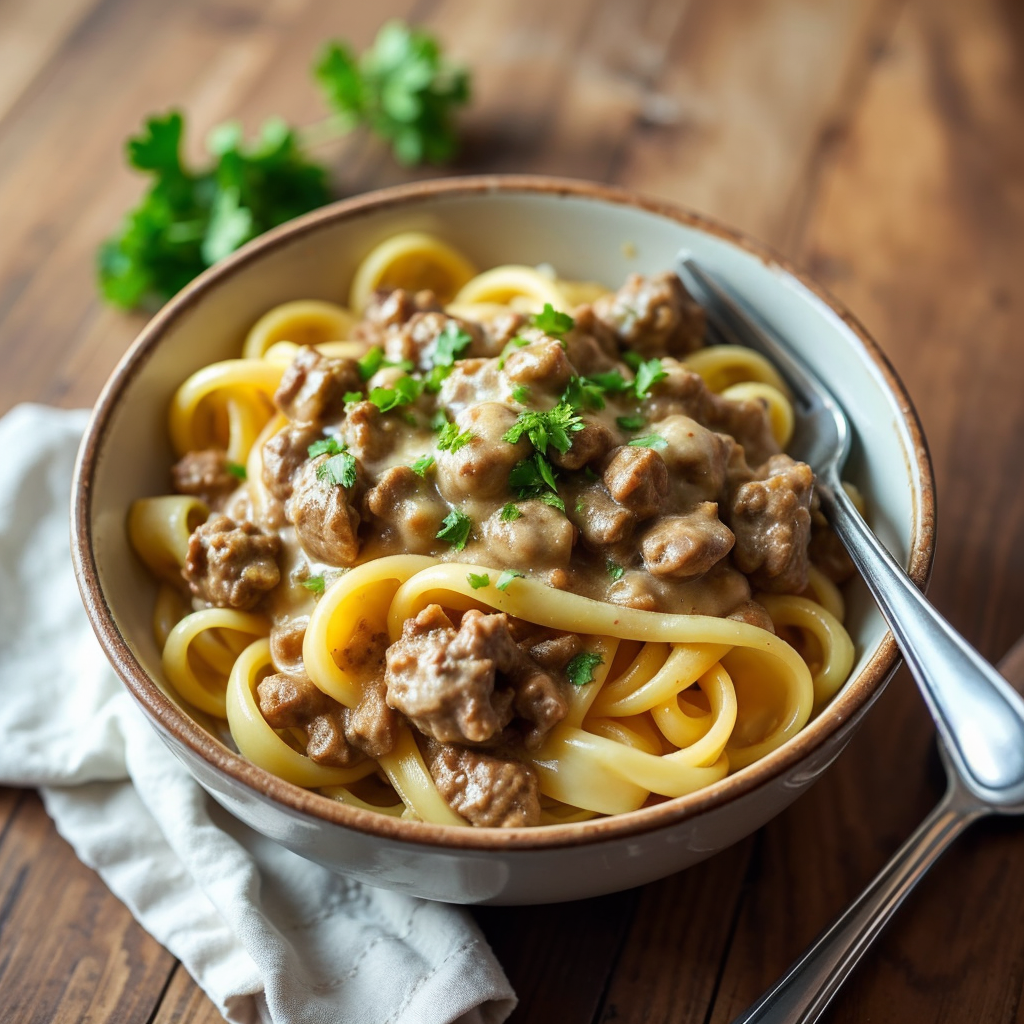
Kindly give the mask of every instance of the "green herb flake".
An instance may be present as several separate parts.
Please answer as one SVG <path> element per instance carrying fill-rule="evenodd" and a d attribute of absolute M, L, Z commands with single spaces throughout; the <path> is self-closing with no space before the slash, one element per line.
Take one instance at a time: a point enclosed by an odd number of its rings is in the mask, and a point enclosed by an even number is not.
<path fill-rule="evenodd" d="M 303 587 L 318 596 L 323 594 L 325 590 L 325 579 L 322 574 L 315 576 L 311 576 L 300 582 Z"/>
<path fill-rule="evenodd" d="M 569 382 L 562 396 L 561 401 L 575 409 L 601 410 L 605 407 L 602 387 L 585 378 L 572 377 Z"/>
<path fill-rule="evenodd" d="M 524 574 L 515 570 L 505 570 L 500 575 L 496 583 L 497 589 L 504 592 L 515 578 L 525 578 Z"/>
<path fill-rule="evenodd" d="M 586 504 L 582 497 L 576 499 L 574 506 L 574 510 L 577 515 L 583 515 L 586 511 Z"/>
<path fill-rule="evenodd" d="M 525 347 L 532 343 L 530 339 L 524 337 L 516 336 L 511 339 L 506 343 L 501 352 L 498 359 L 498 370 L 503 369 L 508 356 L 517 349 Z"/>
<path fill-rule="evenodd" d="M 446 323 L 444 328 L 437 337 L 433 357 L 434 367 L 452 367 L 455 361 L 472 342 L 472 336 L 460 327 L 457 321 L 451 319 Z"/>
<path fill-rule="evenodd" d="M 519 404 L 525 405 L 529 403 L 531 394 L 531 389 L 525 385 L 518 385 L 512 389 L 512 399 Z"/>
<path fill-rule="evenodd" d="M 568 433 L 583 430 L 585 425 L 573 407 L 563 401 L 547 412 L 540 412 L 529 410 L 519 413 L 515 424 L 503 435 L 503 440 L 514 445 L 526 434 L 533 446 L 541 455 L 545 455 L 549 444 L 563 454 L 569 451 L 572 443 Z"/>
<path fill-rule="evenodd" d="M 595 386 L 607 393 L 619 393 L 629 390 L 632 386 L 632 382 L 626 380 L 618 370 L 590 375 L 583 379 L 588 383 Z"/>
<path fill-rule="evenodd" d="M 566 675 L 573 686 L 581 686 L 591 683 L 594 678 L 594 673 L 597 667 L 603 664 L 604 659 L 600 654 L 584 651 L 572 658 L 566 666 Z"/>
<path fill-rule="evenodd" d="M 452 422 L 446 422 L 440 433 L 436 443 L 439 450 L 457 452 L 475 437 L 474 432 L 468 429 L 460 432 L 457 424 Z"/>
<path fill-rule="evenodd" d="M 662 435 L 652 434 L 632 439 L 628 443 L 629 446 L 650 448 L 659 451 L 664 449 L 668 446 L 668 442 Z"/>
<path fill-rule="evenodd" d="M 500 514 L 500 522 L 513 522 L 521 518 L 523 513 L 520 510 L 514 503 L 508 502 L 502 508 Z"/>
<path fill-rule="evenodd" d="M 344 401 L 346 408 L 357 403 L 361 402 L 366 398 L 362 391 L 351 391 L 344 394 Z"/>
<path fill-rule="evenodd" d="M 642 428 L 646 423 L 646 419 L 641 415 L 628 415 L 626 416 L 620 416 L 616 418 L 616 423 L 621 429 L 629 431 L 635 431 Z"/>
<path fill-rule="evenodd" d="M 607 572 L 612 581 L 617 581 L 621 579 L 625 573 L 625 569 L 610 559 L 605 562 Z"/>
<path fill-rule="evenodd" d="M 384 355 L 383 350 L 379 347 L 375 346 L 369 350 L 366 354 L 357 360 L 358 371 L 362 380 L 365 381 L 369 380 L 384 364 Z"/>
<path fill-rule="evenodd" d="M 355 484 L 357 477 L 357 464 L 354 456 L 346 450 L 333 456 L 316 467 L 316 476 L 318 480 L 327 480 L 328 484 L 350 488 Z"/>
<path fill-rule="evenodd" d="M 435 459 L 433 455 L 429 454 L 425 454 L 414 461 L 411 466 L 412 471 L 422 478 L 425 478 L 426 474 L 435 463 Z"/>
<path fill-rule="evenodd" d="M 430 423 L 431 428 L 435 431 L 442 431 L 448 423 L 447 415 L 444 409 L 438 409 L 431 418 Z"/>
<path fill-rule="evenodd" d="M 555 508 L 565 515 L 566 510 L 564 502 L 556 493 L 550 492 L 544 492 L 537 495 L 537 499 L 550 506 Z"/>
<path fill-rule="evenodd" d="M 240 481 L 245 481 L 247 478 L 247 471 L 245 465 L 228 460 L 224 465 L 228 473 Z"/>
<path fill-rule="evenodd" d="M 442 522 L 441 528 L 436 535 L 437 539 L 445 540 L 455 550 L 463 550 L 469 538 L 472 528 L 472 520 L 459 509 L 452 509 Z"/>
<path fill-rule="evenodd" d="M 336 455 L 345 451 L 345 446 L 339 442 L 336 436 L 330 436 L 316 441 L 309 445 L 307 449 L 308 456 L 312 459 L 324 454 Z"/>
<path fill-rule="evenodd" d="M 643 362 L 643 357 L 637 352 L 631 350 L 623 353 L 621 360 L 635 372 L 638 371 L 640 366 Z"/>
<path fill-rule="evenodd" d="M 438 393 L 445 379 L 449 376 L 452 371 L 453 367 L 441 365 L 443 366 L 434 366 L 423 379 L 424 385 L 424 389 L 427 393 L 434 394 Z"/>
<path fill-rule="evenodd" d="M 651 386 L 666 378 L 668 374 L 662 367 L 661 360 L 656 358 L 640 363 L 636 371 L 636 377 L 634 381 L 634 393 L 638 399 L 646 398 L 649 394 Z"/>
<path fill-rule="evenodd" d="M 377 387 L 372 389 L 368 397 L 370 402 L 377 406 L 383 414 L 414 402 L 420 397 L 424 388 L 424 381 L 412 377 L 404 376 L 395 381 L 393 387 Z"/>
<path fill-rule="evenodd" d="M 574 328 L 574 319 L 569 315 L 555 310 L 550 303 L 545 303 L 542 311 L 532 316 L 531 321 L 532 325 L 551 337 L 559 337 Z"/>
<path fill-rule="evenodd" d="M 483 574 L 467 573 L 467 579 L 470 585 L 474 590 L 483 588 L 489 586 L 490 582 L 490 578 L 488 574 Z"/>

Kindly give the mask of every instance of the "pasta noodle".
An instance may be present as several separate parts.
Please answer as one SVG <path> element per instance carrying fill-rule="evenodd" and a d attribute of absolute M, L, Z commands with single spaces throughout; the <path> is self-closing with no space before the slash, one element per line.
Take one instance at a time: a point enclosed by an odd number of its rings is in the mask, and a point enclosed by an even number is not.
<path fill-rule="evenodd" d="M 352 279 L 348 307 L 303 299 L 272 308 L 250 329 L 240 357 L 204 366 L 178 388 L 168 412 L 178 494 L 136 500 L 127 523 L 132 546 L 161 584 L 153 621 L 167 679 L 183 703 L 219 721 L 242 756 L 282 779 L 356 807 L 441 824 L 521 824 L 482 816 L 437 764 L 468 751 L 494 776 L 509 759 L 522 766 L 540 793 L 532 821 L 550 825 L 621 813 L 699 790 L 764 757 L 792 738 L 844 683 L 854 660 L 841 590 L 805 549 L 829 540 L 813 522 L 812 495 L 795 484 L 800 466 L 778 454 L 793 434 L 793 411 L 783 379 L 761 355 L 734 346 L 699 347 L 676 360 L 652 347 L 647 285 L 631 284 L 630 302 L 594 283 L 563 280 L 541 268 L 506 264 L 479 273 L 461 253 L 430 234 L 409 231 L 386 240 L 367 255 Z M 469 679 L 467 665 L 491 664 L 490 714 L 519 727 L 474 747 L 478 713 L 463 691 L 444 697 L 447 718 L 403 705 L 393 678 L 411 658 L 421 676 Z M 324 558 L 324 544 L 345 542 L 345 517 L 326 520 L 324 506 L 348 510 L 374 457 L 366 445 L 385 437 L 390 453 L 374 474 L 414 485 L 436 471 L 438 491 L 388 493 L 348 517 L 382 523 L 381 533 L 353 539 L 351 557 Z M 767 502 L 783 528 L 805 530 L 786 570 L 736 569 L 728 553 Z M 482 411 L 462 394 L 489 374 L 487 401 L 510 419 L 500 442 L 520 453 L 506 477 L 521 500 L 502 503 L 489 461 L 457 461 L 488 428 Z M 320 372 L 325 359 L 349 373 L 344 415 L 327 416 Z M 563 397 L 540 398 L 561 363 L 558 342 L 573 360 L 594 359 L 598 371 L 568 378 Z M 468 635 L 466 622 L 513 640 L 478 653 L 450 654 Z M 634 339 L 633 380 L 610 370 L 609 337 Z M 598 498 L 623 523 L 623 539 L 593 541 Z M 700 489 L 717 472 L 717 501 L 735 501 L 728 530 Z M 435 437 L 422 396 L 442 419 L 436 447 L 407 469 L 422 437 Z M 709 424 L 736 424 L 711 428 L 659 404 L 683 393 Z M 576 439 L 606 435 L 599 453 L 571 462 Z M 725 549 L 697 571 L 675 564 L 719 544 Z M 654 479 L 662 512 L 645 512 L 639 493 Z M 753 487 L 763 504 L 744 521 L 743 486 Z M 334 426 L 355 421 L 365 418 L 358 444 Z M 448 739 L 456 702 L 468 738 Z M 515 535 L 514 524 L 529 513 L 545 526 Z M 402 326 L 433 318 L 428 342 Z M 512 370 L 542 361 L 528 386 Z M 686 509 L 664 508 L 665 494 L 686 495 Z M 764 448 L 757 473 L 743 460 L 758 444 Z M 296 495 L 306 486 L 320 489 L 308 510 Z M 385 720 L 392 723 L 386 744 L 368 735 Z M 620 480 L 609 467 L 617 457 L 631 467 Z M 562 563 L 544 561 L 569 536 Z M 679 317 L 693 314 L 668 284 Z M 559 644 L 577 655 L 547 662 Z M 663 433 L 637 434 L 647 417 Z M 513 681 L 499 701 L 499 673 Z M 420 524 L 435 507 L 449 516 Z M 751 593 L 748 577 L 773 591 Z M 333 762 L 321 753 L 329 730 Z M 302 516 L 320 515 L 311 534 Z"/>

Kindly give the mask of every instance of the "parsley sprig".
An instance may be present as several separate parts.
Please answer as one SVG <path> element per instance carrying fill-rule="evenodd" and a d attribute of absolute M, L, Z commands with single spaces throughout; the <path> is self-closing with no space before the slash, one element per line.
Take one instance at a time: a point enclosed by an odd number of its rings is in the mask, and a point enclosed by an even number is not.
<path fill-rule="evenodd" d="M 567 314 L 555 310 L 550 303 L 545 303 L 542 311 L 531 316 L 531 324 L 549 336 L 559 338 L 574 327 L 574 319 Z"/>
<path fill-rule="evenodd" d="M 454 508 L 442 522 L 441 527 L 436 535 L 437 539 L 446 540 L 455 551 L 464 549 L 472 530 L 472 519 L 459 509 Z"/>
<path fill-rule="evenodd" d="M 580 686 L 588 684 L 593 681 L 596 668 L 602 664 L 604 660 L 600 654 L 584 651 L 572 658 L 568 663 L 565 670 L 570 683 L 575 686 Z"/>
<path fill-rule="evenodd" d="M 520 413 L 515 423 L 503 436 L 503 440 L 513 445 L 526 435 L 535 449 L 542 455 L 546 455 L 549 444 L 565 455 L 571 446 L 570 432 L 582 430 L 585 425 L 573 406 L 566 401 L 562 401 L 548 412 L 528 410 Z"/>
<path fill-rule="evenodd" d="M 316 466 L 316 479 L 326 480 L 329 484 L 349 489 L 356 483 L 358 467 L 355 458 L 336 437 L 332 436 L 315 441 L 307 447 L 307 454 L 312 459 L 326 454 L 332 456 Z"/>

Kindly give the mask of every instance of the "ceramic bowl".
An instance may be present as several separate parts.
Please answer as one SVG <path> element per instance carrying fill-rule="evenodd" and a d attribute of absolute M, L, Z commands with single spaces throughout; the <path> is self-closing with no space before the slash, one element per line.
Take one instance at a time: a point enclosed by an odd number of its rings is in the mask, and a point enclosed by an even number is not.
<path fill-rule="evenodd" d="M 305 857 L 365 882 L 432 899 L 463 903 L 538 903 L 594 896 L 651 881 L 702 860 L 752 832 L 796 799 L 836 758 L 894 670 L 898 650 L 862 585 L 849 587 L 847 624 L 858 650 L 851 678 L 838 695 L 803 731 L 769 756 L 704 790 L 631 813 L 563 826 L 505 830 L 457 828 L 399 820 L 338 803 L 280 780 L 245 761 L 186 712 L 162 679 L 160 656 L 150 631 L 155 584 L 130 550 L 125 535 L 126 510 L 136 497 L 166 492 L 171 455 L 165 417 L 173 391 L 190 373 L 215 360 L 237 356 L 246 330 L 263 312 L 286 299 L 313 298 L 343 301 L 356 264 L 377 242 L 401 230 L 433 231 L 463 250 L 481 268 L 503 263 L 553 264 L 563 276 L 617 286 L 629 272 L 664 271 L 682 246 L 723 277 L 793 343 L 832 386 L 851 417 L 857 441 L 846 474 L 866 496 L 873 528 L 920 586 L 926 581 L 933 550 L 933 477 L 920 426 L 909 398 L 883 354 L 859 324 L 823 290 L 759 244 L 689 211 L 607 187 L 552 179 L 499 176 L 429 182 L 372 193 L 327 207 L 263 236 L 205 274 L 176 297 L 151 321 L 119 364 L 99 399 L 80 452 L 73 503 L 73 547 L 79 582 L 90 619 L 111 662 L 165 743 L 216 801 L 248 825 Z"/>

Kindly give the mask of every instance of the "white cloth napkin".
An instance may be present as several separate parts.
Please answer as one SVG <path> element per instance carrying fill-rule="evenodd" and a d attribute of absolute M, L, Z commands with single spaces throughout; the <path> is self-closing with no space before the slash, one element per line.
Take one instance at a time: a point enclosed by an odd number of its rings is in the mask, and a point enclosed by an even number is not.
<path fill-rule="evenodd" d="M 177 956 L 230 1022 L 302 1024 L 500 1024 L 512 1010 L 516 998 L 487 943 L 467 911 L 364 886 L 308 862 L 248 829 L 217 806 L 159 741 L 104 658 L 80 604 L 69 553 L 69 497 L 73 461 L 88 414 L 22 404 L 0 420 L 0 672 L 0 783 L 38 787 L 59 832 L 155 938 Z"/>

